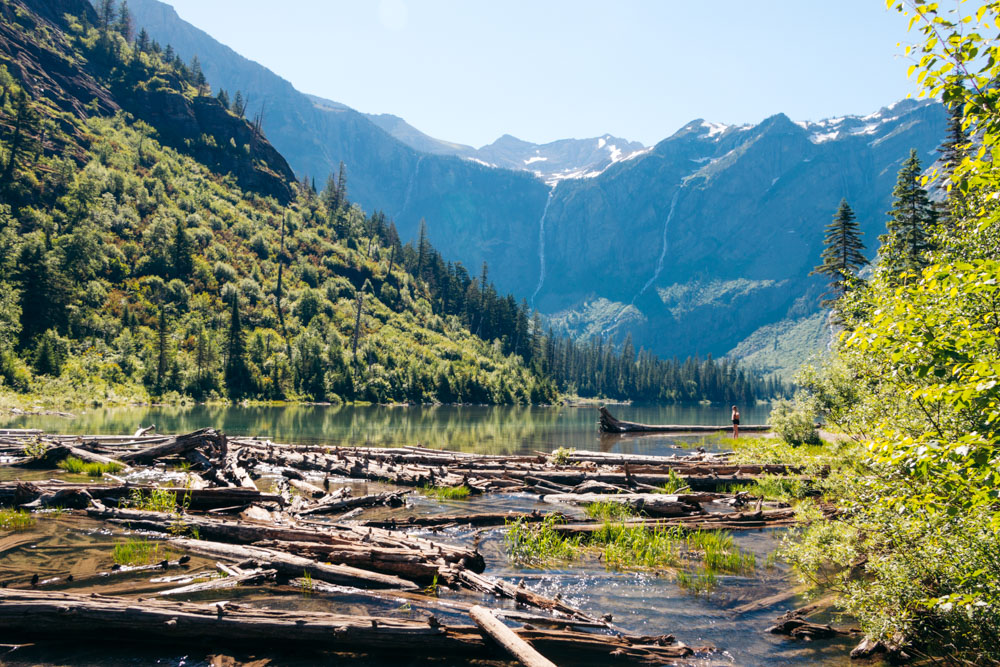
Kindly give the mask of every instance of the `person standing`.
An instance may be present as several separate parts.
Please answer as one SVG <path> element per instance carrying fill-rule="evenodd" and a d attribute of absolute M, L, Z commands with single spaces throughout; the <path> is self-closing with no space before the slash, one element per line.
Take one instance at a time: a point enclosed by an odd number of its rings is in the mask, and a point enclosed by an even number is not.
<path fill-rule="evenodd" d="M 733 439 L 738 438 L 739 430 L 740 418 L 740 414 L 738 408 L 734 405 L 732 409 L 731 417 L 733 426 Z"/>

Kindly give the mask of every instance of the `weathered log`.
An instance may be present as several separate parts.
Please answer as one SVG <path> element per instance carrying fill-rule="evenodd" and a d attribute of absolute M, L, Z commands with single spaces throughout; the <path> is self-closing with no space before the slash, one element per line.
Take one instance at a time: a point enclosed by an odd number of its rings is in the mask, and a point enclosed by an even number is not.
<path fill-rule="evenodd" d="M 311 559 L 266 548 L 229 544 L 184 538 L 171 538 L 169 543 L 190 553 L 242 562 L 249 560 L 265 563 L 285 576 L 292 577 L 302 576 L 304 572 L 316 579 L 330 582 L 367 588 L 396 588 L 413 591 L 419 587 L 415 583 L 395 576 L 362 569 L 346 565 L 322 563 Z"/>
<path fill-rule="evenodd" d="M 136 600 L 131 598 L 77 595 L 50 591 L 0 590 L 0 625 L 7 636 L 17 640 L 82 638 L 89 643 L 154 642 L 246 647 L 253 646 L 264 648 L 291 643 L 300 648 L 346 652 L 438 655 L 491 660 L 501 655 L 495 647 L 485 642 L 476 626 L 446 626 L 436 623 L 391 618 L 252 608 L 229 603 L 201 604 L 153 599 Z M 533 629 L 515 631 L 520 636 L 561 663 L 608 664 L 609 658 L 623 664 L 664 664 L 692 655 L 692 650 L 671 637 L 615 636 L 570 631 Z"/>
<path fill-rule="evenodd" d="M 290 478 L 286 480 L 289 485 L 304 495 L 308 497 L 316 499 L 321 498 L 326 495 L 326 491 L 322 488 L 312 484 L 304 480 L 295 478 Z"/>
<path fill-rule="evenodd" d="M 626 505 L 638 512 L 643 512 L 649 515 L 666 517 L 690 515 L 702 511 L 697 503 L 684 502 L 677 497 L 664 494 L 591 494 L 554 494 L 545 496 L 544 501 L 548 503 L 565 503 L 583 505 L 600 502 Z"/>
<path fill-rule="evenodd" d="M 337 513 L 358 507 L 373 507 L 378 506 L 399 507 L 404 504 L 404 493 L 396 492 L 387 492 L 383 493 L 340 499 L 335 499 L 325 502 L 321 501 L 294 513 L 302 515 Z"/>
<path fill-rule="evenodd" d="M 206 591 L 224 590 L 240 586 L 257 584 L 274 579 L 277 571 L 273 569 L 256 569 L 251 571 L 241 573 L 234 576 L 227 576 L 212 579 L 208 581 L 194 583 L 176 588 L 156 592 L 157 597 L 166 597 L 199 593 Z"/>
<path fill-rule="evenodd" d="M 312 542 L 294 542 L 269 540 L 253 544 L 256 546 L 294 554 L 325 562 L 337 563 L 361 568 L 367 570 L 391 574 L 422 583 L 430 583 L 436 576 L 443 584 L 449 578 L 451 566 L 447 564 L 432 552 L 414 549 L 323 544 Z"/>
<path fill-rule="evenodd" d="M 609 433 L 656 432 L 687 433 L 708 433 L 729 432 L 732 428 L 731 424 L 715 426 L 705 425 L 652 425 L 625 421 L 616 419 L 606 408 L 600 407 L 600 430 Z M 771 425 L 751 425 L 740 425 L 740 431 L 749 432 L 765 432 L 773 430 Z"/>
<path fill-rule="evenodd" d="M 72 456 L 87 462 L 99 463 L 107 465 L 112 464 L 118 465 L 122 470 L 130 470 L 129 466 L 122 462 L 93 452 L 66 444 L 61 444 L 49 448 L 42 455 L 18 464 L 23 467 L 40 468 L 55 468 L 60 461 Z"/>
<path fill-rule="evenodd" d="M 149 463 L 161 457 L 173 455 L 180 455 L 190 450 L 203 445 L 218 448 L 224 444 L 225 436 L 210 428 L 205 428 L 188 434 L 171 437 L 161 444 L 154 445 L 138 451 L 126 453 L 120 456 L 120 460 L 130 463 Z"/>
<path fill-rule="evenodd" d="M 158 487 L 124 484 L 115 486 L 87 484 L 36 482 L 28 484 L 13 482 L 2 482 L 0 486 L 0 505 L 26 504 L 43 495 L 69 491 L 83 491 L 94 499 L 113 504 L 128 498 L 135 490 L 148 491 L 155 489 L 161 492 L 169 492 L 176 496 L 178 504 L 184 504 L 190 509 L 199 510 L 267 502 L 274 502 L 282 505 L 286 502 L 281 496 L 248 489 L 234 488 L 209 488 L 201 489 L 170 487 Z"/>
<path fill-rule="evenodd" d="M 371 526 L 389 529 L 398 529 L 414 527 L 436 527 L 454 525 L 487 526 L 496 526 L 519 520 L 527 522 L 539 522 L 550 516 L 554 516 L 562 519 L 566 517 L 560 512 L 550 512 L 544 513 L 537 510 L 526 513 L 508 512 L 504 513 L 487 513 L 456 515 L 443 515 L 416 517 L 412 516 L 404 519 L 374 519 L 360 522 L 359 526 Z"/>
<path fill-rule="evenodd" d="M 793 638 L 809 640 L 829 638 L 837 636 L 851 634 L 851 631 L 836 629 L 829 625 L 815 623 L 796 617 L 779 619 L 777 624 L 768 628 L 767 633 L 785 635 Z"/>
<path fill-rule="evenodd" d="M 525 667 L 557 667 L 554 663 L 547 659 L 513 631 L 496 618 L 490 611 L 480 606 L 475 606 L 469 611 L 469 616 L 483 632 L 495 641 L 508 653 Z"/>

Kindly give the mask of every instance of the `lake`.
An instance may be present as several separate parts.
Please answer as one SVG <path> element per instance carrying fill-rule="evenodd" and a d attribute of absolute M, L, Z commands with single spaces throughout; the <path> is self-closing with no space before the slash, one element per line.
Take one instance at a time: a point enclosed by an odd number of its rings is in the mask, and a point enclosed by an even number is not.
<path fill-rule="evenodd" d="M 576 407 L 442 406 L 338 406 L 316 405 L 251 406 L 198 405 L 185 407 L 136 407 L 87 409 L 76 412 L 74 418 L 43 415 L 0 417 L 0 428 L 35 428 L 54 433 L 91 434 L 131 434 L 140 426 L 155 424 L 158 433 L 183 433 L 210 426 L 231 435 L 264 436 L 277 442 L 347 446 L 395 446 L 412 445 L 492 454 L 549 451 L 560 447 L 630 453 L 669 453 L 676 445 L 701 440 L 699 436 L 679 437 L 671 433 L 624 437 L 599 433 L 597 406 Z M 723 425 L 729 424 L 729 406 L 695 404 L 655 406 L 609 406 L 612 413 L 622 420 L 656 424 Z M 742 408 L 743 424 L 766 423 L 770 408 L 768 404 Z"/>

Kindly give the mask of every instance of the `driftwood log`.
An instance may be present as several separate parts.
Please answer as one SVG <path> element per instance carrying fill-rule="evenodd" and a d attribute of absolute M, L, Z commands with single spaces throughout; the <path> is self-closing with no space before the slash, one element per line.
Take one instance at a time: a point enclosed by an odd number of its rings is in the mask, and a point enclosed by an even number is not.
<path fill-rule="evenodd" d="M 272 647 L 277 643 L 302 648 L 358 653 L 419 654 L 495 660 L 501 654 L 494 646 L 485 642 L 476 626 L 446 626 L 439 623 L 382 617 L 252 608 L 231 603 L 199 604 L 152 599 L 76 595 L 56 592 L 0 589 L 0 626 L 9 640 L 20 641 L 57 637 L 61 639 L 78 638 L 89 642 L 147 642 L 211 645 Z M 560 663 L 611 664 L 665 664 L 691 655 L 693 650 L 670 637 L 617 636 L 562 630 L 515 630 L 517 635 Z"/>
<path fill-rule="evenodd" d="M 470 617 L 482 631 L 525 667 L 557 667 L 554 663 L 547 659 L 516 633 L 502 622 L 487 609 L 480 606 L 474 606 L 469 613 Z"/>
<path fill-rule="evenodd" d="M 608 433 L 640 433 L 647 432 L 688 433 L 715 433 L 732 431 L 732 424 L 718 426 L 702 425 L 652 425 L 625 421 L 616 419 L 605 407 L 600 407 L 600 431 Z M 767 432 L 773 430 L 770 425 L 741 425 L 739 428 L 741 432 Z"/>

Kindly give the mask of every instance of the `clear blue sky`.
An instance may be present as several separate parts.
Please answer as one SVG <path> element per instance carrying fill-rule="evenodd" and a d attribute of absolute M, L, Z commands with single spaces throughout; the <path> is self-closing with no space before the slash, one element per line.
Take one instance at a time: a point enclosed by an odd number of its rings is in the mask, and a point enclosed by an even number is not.
<path fill-rule="evenodd" d="M 505 133 L 538 143 L 569 137 L 589 137 L 609 133 L 652 145 L 696 117 L 726 123 L 757 122 L 780 111 L 797 121 L 848 114 L 867 114 L 916 90 L 896 43 L 908 40 L 905 18 L 886 10 L 884 0 L 766 0 L 755 2 L 684 0 L 288 0 L 168 0 L 184 18 L 242 54 L 290 80 L 299 90 L 338 101 L 364 112 L 396 114 L 430 135 L 479 147 Z"/>

